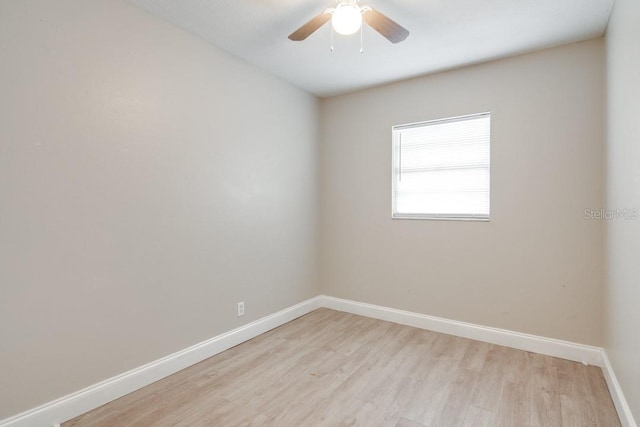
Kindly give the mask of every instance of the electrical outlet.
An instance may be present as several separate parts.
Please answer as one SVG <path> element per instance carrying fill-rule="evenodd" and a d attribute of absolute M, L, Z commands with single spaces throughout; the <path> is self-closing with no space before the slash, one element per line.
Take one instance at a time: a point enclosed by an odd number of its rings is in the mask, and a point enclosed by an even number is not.
<path fill-rule="evenodd" d="M 237 316 L 239 317 L 244 315 L 245 313 L 245 305 L 244 301 L 242 301 L 237 304 Z"/>

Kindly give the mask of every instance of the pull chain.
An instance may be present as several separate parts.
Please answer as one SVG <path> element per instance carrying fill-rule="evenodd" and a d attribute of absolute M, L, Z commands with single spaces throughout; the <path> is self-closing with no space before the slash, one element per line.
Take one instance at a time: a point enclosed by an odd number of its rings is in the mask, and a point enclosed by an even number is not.
<path fill-rule="evenodd" d="M 331 42 L 330 51 L 333 52 L 334 50 L 334 30 L 332 25 L 331 28 Z"/>
<path fill-rule="evenodd" d="M 364 53 L 363 42 L 363 29 L 364 25 L 361 25 L 360 28 L 360 52 L 361 54 Z"/>

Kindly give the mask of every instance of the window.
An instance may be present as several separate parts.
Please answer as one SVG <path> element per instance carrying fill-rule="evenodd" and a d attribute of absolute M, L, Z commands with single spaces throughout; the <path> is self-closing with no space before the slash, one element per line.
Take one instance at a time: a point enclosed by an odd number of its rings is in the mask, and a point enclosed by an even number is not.
<path fill-rule="evenodd" d="M 393 126 L 393 162 L 392 217 L 414 219 L 471 219 L 488 220 L 490 211 L 490 112 L 472 115 L 398 126 Z"/>

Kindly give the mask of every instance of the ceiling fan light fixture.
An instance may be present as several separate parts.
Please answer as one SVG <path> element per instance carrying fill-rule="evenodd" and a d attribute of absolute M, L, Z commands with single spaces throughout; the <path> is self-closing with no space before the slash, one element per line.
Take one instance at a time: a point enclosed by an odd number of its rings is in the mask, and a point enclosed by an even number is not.
<path fill-rule="evenodd" d="M 357 5 L 349 3 L 342 3 L 337 6 L 332 15 L 332 25 L 334 30 L 338 33 L 344 35 L 350 35 L 356 33 L 362 27 L 362 13 L 360 9 Z"/>
<path fill-rule="evenodd" d="M 332 29 L 339 34 L 348 35 L 361 31 L 364 23 L 380 34 L 392 43 L 398 43 L 406 39 L 409 35 L 409 31 L 382 13 L 368 6 L 360 6 L 357 0 L 335 0 L 338 5 L 334 8 L 328 8 L 304 24 L 287 37 L 293 41 L 301 41 L 307 38 L 330 20 L 332 21 Z"/>

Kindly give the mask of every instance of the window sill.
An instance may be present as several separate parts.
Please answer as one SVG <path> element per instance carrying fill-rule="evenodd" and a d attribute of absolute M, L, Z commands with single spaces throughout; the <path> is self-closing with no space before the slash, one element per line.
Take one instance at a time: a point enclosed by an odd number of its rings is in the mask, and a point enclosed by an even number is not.
<path fill-rule="evenodd" d="M 487 216 L 440 216 L 436 215 L 416 214 L 392 214 L 392 219 L 405 220 L 430 220 L 453 221 L 460 221 L 489 222 L 491 217 Z"/>

